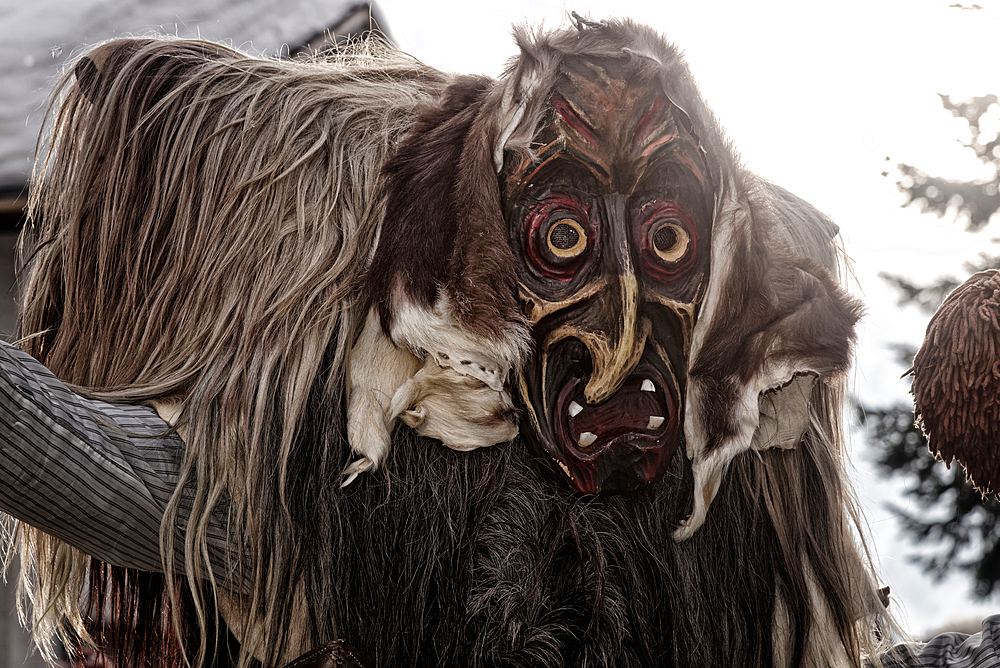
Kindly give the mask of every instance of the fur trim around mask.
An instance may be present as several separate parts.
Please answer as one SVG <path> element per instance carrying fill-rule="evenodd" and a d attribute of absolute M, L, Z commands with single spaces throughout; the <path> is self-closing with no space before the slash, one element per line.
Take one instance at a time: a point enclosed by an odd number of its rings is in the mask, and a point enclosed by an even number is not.
<path fill-rule="evenodd" d="M 743 183 L 728 182 L 719 198 L 713 231 L 712 267 L 708 291 L 696 326 L 689 360 L 688 411 L 685 421 L 686 448 L 694 470 L 695 488 L 692 513 L 675 537 L 687 539 L 702 525 L 730 461 L 750 449 L 795 447 L 809 422 L 809 396 L 813 382 L 828 383 L 837 380 L 849 368 L 855 325 L 861 314 L 861 305 L 846 294 L 830 271 L 837 266 L 836 226 L 814 208 L 786 192 L 747 173 Z M 782 405 L 784 424 L 775 424 L 771 416 L 775 406 Z"/>
<path fill-rule="evenodd" d="M 345 469 L 345 485 L 359 473 L 376 467 L 387 451 L 392 422 L 398 417 L 422 434 L 439 439 L 448 447 L 465 450 L 511 440 L 517 432 L 517 417 L 506 385 L 511 371 L 519 367 L 528 352 L 528 331 L 516 300 L 514 256 L 507 245 L 495 161 L 523 113 L 518 101 L 524 97 L 484 77 L 460 77 L 446 89 L 441 103 L 420 117 L 385 168 L 388 192 L 387 213 L 367 277 L 373 307 L 365 329 L 351 356 L 353 398 L 348 413 L 353 450 L 363 456 Z M 405 364 L 408 354 L 424 360 L 419 372 Z M 379 326 L 391 343 L 379 339 Z M 393 343 L 400 351 L 388 351 Z"/>

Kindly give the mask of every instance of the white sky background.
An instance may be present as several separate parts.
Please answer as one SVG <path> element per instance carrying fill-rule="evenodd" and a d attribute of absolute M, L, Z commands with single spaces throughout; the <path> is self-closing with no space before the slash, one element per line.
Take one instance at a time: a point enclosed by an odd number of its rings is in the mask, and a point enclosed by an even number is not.
<path fill-rule="evenodd" d="M 856 292 L 867 302 L 869 314 L 861 328 L 857 369 L 851 391 L 871 406 L 908 401 L 908 382 L 898 379 L 902 371 L 887 343 L 921 341 L 927 318 L 912 309 L 900 309 L 877 275 L 881 270 L 925 280 L 946 272 L 962 276 L 961 263 L 988 248 L 993 229 L 972 237 L 960 226 L 900 206 L 904 198 L 881 172 L 905 161 L 933 174 L 959 179 L 987 176 L 972 153 L 958 144 L 967 125 L 944 110 L 936 93 L 969 96 L 1000 92 L 995 40 L 1000 31 L 1000 1 L 974 0 L 986 8 L 976 12 L 947 7 L 956 0 L 801 2 L 641 2 L 629 0 L 507 0 L 500 2 L 377 0 L 399 46 L 429 64 L 452 71 L 497 76 L 515 49 L 508 33 L 512 23 L 559 25 L 570 10 L 598 19 L 608 16 L 628 17 L 650 25 L 681 46 L 704 96 L 753 170 L 813 203 L 840 224 L 857 279 Z M 877 479 L 866 457 L 866 444 L 856 429 L 852 437 L 853 458 L 882 576 L 892 589 L 898 616 L 911 633 L 921 636 L 951 621 L 1000 612 L 1000 599 L 974 605 L 969 598 L 970 582 L 960 575 L 936 585 L 905 557 L 916 549 L 900 540 L 898 523 L 884 507 L 888 499 L 912 508 L 901 494 L 907 482 Z"/>

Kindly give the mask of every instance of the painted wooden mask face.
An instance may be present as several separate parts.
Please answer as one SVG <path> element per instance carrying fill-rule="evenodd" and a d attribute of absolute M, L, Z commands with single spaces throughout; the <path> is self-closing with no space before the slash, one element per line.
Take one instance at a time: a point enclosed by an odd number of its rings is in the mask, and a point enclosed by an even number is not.
<path fill-rule="evenodd" d="M 534 353 L 517 380 L 525 411 L 521 429 L 580 493 L 636 490 L 662 476 L 682 438 L 687 359 L 699 305 L 709 273 L 713 207 L 712 185 L 703 151 L 684 111 L 674 104 L 658 83 L 652 84 L 629 70 L 629 59 L 567 60 L 552 95 L 546 124 L 540 133 L 536 160 L 507 166 L 503 182 L 510 243 L 519 262 L 519 287 L 523 310 L 533 326 Z"/>

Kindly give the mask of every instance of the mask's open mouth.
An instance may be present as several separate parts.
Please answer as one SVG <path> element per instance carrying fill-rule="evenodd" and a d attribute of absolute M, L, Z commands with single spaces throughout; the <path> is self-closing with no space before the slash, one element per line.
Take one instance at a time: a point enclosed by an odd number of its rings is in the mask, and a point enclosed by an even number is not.
<path fill-rule="evenodd" d="M 555 437 L 554 450 L 550 447 L 550 454 L 578 492 L 587 493 L 632 491 L 646 485 L 662 476 L 677 447 L 679 414 L 676 392 L 654 363 L 644 357 L 635 370 L 612 397 L 599 405 L 588 405 L 584 397 L 587 378 L 570 376 L 561 387 L 550 418 Z"/>

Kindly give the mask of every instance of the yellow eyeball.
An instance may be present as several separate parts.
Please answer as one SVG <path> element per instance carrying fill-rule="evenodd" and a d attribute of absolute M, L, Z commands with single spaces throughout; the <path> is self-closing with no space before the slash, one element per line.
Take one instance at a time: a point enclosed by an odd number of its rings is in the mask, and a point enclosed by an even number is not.
<path fill-rule="evenodd" d="M 587 247 L 588 238 L 586 232 L 581 224 L 573 219 L 568 218 L 559 220 L 550 225 L 546 240 L 549 251 L 558 258 L 573 258 L 582 254 Z"/>
<path fill-rule="evenodd" d="M 691 241 L 689 233 L 680 225 L 673 221 L 666 221 L 659 225 L 651 235 L 652 247 L 660 259 L 666 262 L 676 262 L 683 258 L 689 247 Z"/>

